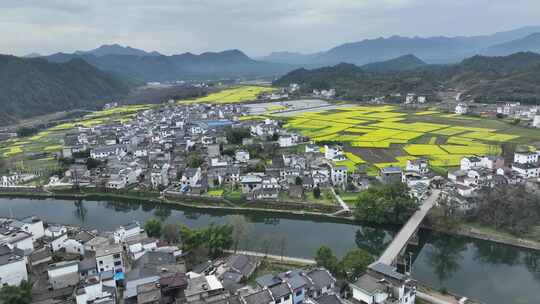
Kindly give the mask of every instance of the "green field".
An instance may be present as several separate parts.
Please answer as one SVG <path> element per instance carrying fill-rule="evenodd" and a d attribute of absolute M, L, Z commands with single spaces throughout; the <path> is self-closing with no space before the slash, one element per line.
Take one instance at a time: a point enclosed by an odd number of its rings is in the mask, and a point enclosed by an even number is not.
<path fill-rule="evenodd" d="M 286 120 L 285 128 L 298 131 L 315 142 L 322 144 L 333 143 L 343 143 L 348 160 L 337 163 L 346 166 L 352 171 L 359 164 L 367 164 L 374 168 L 369 171 L 374 174 L 377 168 L 393 165 L 404 167 L 408 159 L 428 158 L 432 166 L 440 168 L 448 168 L 458 166 L 462 157 L 476 155 L 499 155 L 503 152 L 501 146 L 506 143 L 523 144 L 540 141 L 540 130 L 522 128 L 499 120 L 443 114 L 437 111 L 405 112 L 393 106 L 348 106 L 335 109 L 317 112 L 307 112 L 291 117 L 281 117 Z"/>
<path fill-rule="evenodd" d="M 180 104 L 205 103 L 218 104 L 223 104 L 240 103 L 257 100 L 258 96 L 263 93 L 269 93 L 275 91 L 275 89 L 270 87 L 256 86 L 241 86 L 237 87 L 229 88 L 218 92 L 209 94 L 209 95 L 195 99 L 189 100 L 184 100 L 177 102 Z"/>

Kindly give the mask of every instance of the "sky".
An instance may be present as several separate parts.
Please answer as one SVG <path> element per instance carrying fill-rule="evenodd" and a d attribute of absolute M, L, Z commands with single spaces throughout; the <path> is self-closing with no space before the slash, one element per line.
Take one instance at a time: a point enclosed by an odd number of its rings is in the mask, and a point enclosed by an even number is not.
<path fill-rule="evenodd" d="M 535 0 L 293 0 L 0 0 L 0 27 L 1 31 L 0 54 L 24 55 L 35 52 L 45 55 L 57 52 L 72 52 L 76 50 L 89 50 L 104 44 L 118 43 L 150 51 L 155 50 L 165 54 L 193 53 L 239 49 L 251 56 L 262 56 L 274 51 L 290 51 L 307 53 L 323 51 L 343 43 L 393 35 L 412 36 L 449 36 L 486 34 L 539 24 L 540 1 Z"/>

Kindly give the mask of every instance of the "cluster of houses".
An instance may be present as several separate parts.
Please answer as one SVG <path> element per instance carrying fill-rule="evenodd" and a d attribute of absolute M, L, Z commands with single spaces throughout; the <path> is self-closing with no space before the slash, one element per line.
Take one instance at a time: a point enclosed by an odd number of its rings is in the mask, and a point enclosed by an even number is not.
<path fill-rule="evenodd" d="M 360 187 L 365 184 L 366 175 L 348 175 L 347 168 L 335 164 L 346 159 L 339 146 L 318 147 L 299 134 L 282 129 L 278 121 L 267 119 L 263 121 L 243 121 L 239 119 L 246 110 L 240 105 L 191 105 L 186 106 L 171 106 L 143 111 L 129 122 L 122 123 L 118 122 L 87 128 L 82 126 L 66 135 L 64 140 L 63 157 L 75 159 L 64 175 L 52 178 L 48 187 L 81 186 L 97 187 L 101 189 L 121 190 L 134 188 L 144 190 L 148 189 L 181 193 L 187 195 L 201 195 L 213 188 L 222 188 L 226 185 L 233 185 L 242 191 L 247 199 L 276 199 L 281 193 L 302 199 L 304 192 L 319 187 L 345 187 L 350 183 Z M 228 127 L 249 130 L 249 137 L 243 138 L 241 144 L 230 144 L 227 137 Z M 276 151 L 272 159 L 261 159 L 250 153 L 249 146 L 258 146 L 261 151 Z M 202 163 L 190 163 L 191 154 L 202 158 Z M 96 164 L 89 166 L 87 157 L 94 160 Z M 263 162 L 264 168 L 252 169 Z"/>
<path fill-rule="evenodd" d="M 104 303 L 169 304 L 193 303 L 200 304 L 227 304 L 231 303 L 248 304 L 299 304 L 303 303 L 320 304 L 371 303 L 414 303 L 415 283 L 392 268 L 378 263 L 370 266 L 369 270 L 352 283 L 339 284 L 330 272 L 323 268 L 292 269 L 279 274 L 269 273 L 254 277 L 263 257 L 240 254 L 233 254 L 188 267 L 185 261 L 185 254 L 175 245 L 148 236 L 137 222 L 118 227 L 115 231 L 102 233 L 56 224 L 47 224 L 35 217 L 20 219 L 0 219 L 0 285 L 19 286 L 22 281 L 29 280 L 32 284 L 33 303 L 65 303 L 88 304 Z"/>
<path fill-rule="evenodd" d="M 530 181 L 534 181 L 540 179 L 540 161 L 539 163 L 540 151 L 515 151 L 513 163 L 507 164 L 502 156 L 473 156 L 463 158 L 460 163 L 460 169 L 448 173 L 448 179 L 450 182 L 450 191 L 445 191 L 446 195 L 450 192 L 453 198 L 460 203 L 458 210 L 467 211 L 475 207 L 474 198 L 480 189 L 487 187 L 495 187 L 500 185 L 524 183 Z"/>

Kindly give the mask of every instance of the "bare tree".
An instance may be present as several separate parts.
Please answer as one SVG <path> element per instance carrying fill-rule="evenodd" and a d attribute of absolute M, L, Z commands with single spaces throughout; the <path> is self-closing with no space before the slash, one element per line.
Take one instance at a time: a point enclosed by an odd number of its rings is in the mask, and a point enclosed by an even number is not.
<path fill-rule="evenodd" d="M 245 217 L 241 215 L 234 215 L 230 218 L 229 222 L 230 224 L 233 228 L 233 235 L 232 235 L 234 243 L 234 252 L 236 253 L 238 249 L 239 244 L 244 240 L 246 239 L 249 234 L 251 230 L 251 224 L 247 221 Z"/>

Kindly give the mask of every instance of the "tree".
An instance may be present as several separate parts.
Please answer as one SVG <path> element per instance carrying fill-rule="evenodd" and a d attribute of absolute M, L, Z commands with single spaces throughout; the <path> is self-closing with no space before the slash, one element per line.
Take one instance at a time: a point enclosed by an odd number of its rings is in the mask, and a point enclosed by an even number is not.
<path fill-rule="evenodd" d="M 30 282 L 26 281 L 22 281 L 19 286 L 8 286 L 10 285 L 5 286 L 0 289 L 0 304 L 30 304 L 32 301 L 32 295 L 31 290 L 32 286 Z"/>
<path fill-rule="evenodd" d="M 162 234 L 164 239 L 171 244 L 176 244 L 179 240 L 179 229 L 177 225 L 173 224 L 167 224 L 163 227 L 162 232 Z"/>
<path fill-rule="evenodd" d="M 321 196 L 321 191 L 319 187 L 317 185 L 313 190 L 313 194 L 316 199 L 319 199 Z"/>
<path fill-rule="evenodd" d="M 162 230 L 162 223 L 160 220 L 156 219 L 149 219 L 145 224 L 144 229 L 148 236 L 158 238 L 161 236 Z"/>
<path fill-rule="evenodd" d="M 191 229 L 185 225 L 180 225 L 180 235 L 182 243 L 182 247 L 184 251 L 188 251 L 193 250 L 202 246 L 205 242 L 205 237 L 201 229 Z"/>
<path fill-rule="evenodd" d="M 20 127 L 16 129 L 17 136 L 20 137 L 24 137 L 31 136 L 38 133 L 39 131 L 39 129 L 38 128 L 30 127 Z"/>
<path fill-rule="evenodd" d="M 225 250 L 231 248 L 234 242 L 232 237 L 233 227 L 230 225 L 214 225 L 213 223 L 205 229 L 206 242 L 209 252 L 211 256 L 217 256 Z"/>
<path fill-rule="evenodd" d="M 88 170 L 94 169 L 100 166 L 102 163 L 101 161 L 88 157 L 86 160 L 86 165 Z"/>
<path fill-rule="evenodd" d="M 303 183 L 303 181 L 301 177 L 300 176 L 296 176 L 295 181 L 295 185 L 302 185 Z"/>
<path fill-rule="evenodd" d="M 249 128 L 236 128 L 228 127 L 225 132 L 228 143 L 233 144 L 242 144 L 242 140 L 245 138 L 249 138 L 251 136 L 251 132 Z"/>
<path fill-rule="evenodd" d="M 200 154 L 197 154 L 193 153 L 189 155 L 187 159 L 187 165 L 191 168 L 196 168 L 200 167 L 203 164 L 204 160 Z"/>
<path fill-rule="evenodd" d="M 230 225 L 216 225 L 212 223 L 207 228 L 191 229 L 185 225 L 180 226 L 180 236 L 182 241 L 183 249 L 186 251 L 196 250 L 202 247 L 207 248 L 210 255 L 214 257 L 218 255 L 225 250 L 231 248 L 234 242 L 232 236 L 233 227 Z"/>
<path fill-rule="evenodd" d="M 355 217 L 360 220 L 378 223 L 404 223 L 418 208 L 418 201 L 409 195 L 407 186 L 402 183 L 395 183 L 386 185 L 376 185 L 369 188 L 359 194 L 354 213 Z"/>
<path fill-rule="evenodd" d="M 336 257 L 332 251 L 329 247 L 322 245 L 318 250 L 316 254 L 315 259 L 317 266 L 323 267 L 330 271 L 331 273 L 335 273 L 337 269 L 338 261 Z"/>
<path fill-rule="evenodd" d="M 230 218 L 229 222 L 232 227 L 233 227 L 232 236 L 234 243 L 234 251 L 236 252 L 241 241 L 245 239 L 248 235 L 251 228 L 250 224 L 249 224 L 244 216 L 240 215 L 234 215 Z"/>
<path fill-rule="evenodd" d="M 339 263 L 338 266 L 339 271 L 338 272 L 349 280 L 352 281 L 356 280 L 360 274 L 366 271 L 368 265 L 370 265 L 374 260 L 372 256 L 366 251 L 362 249 L 355 249 L 348 252 Z"/>

